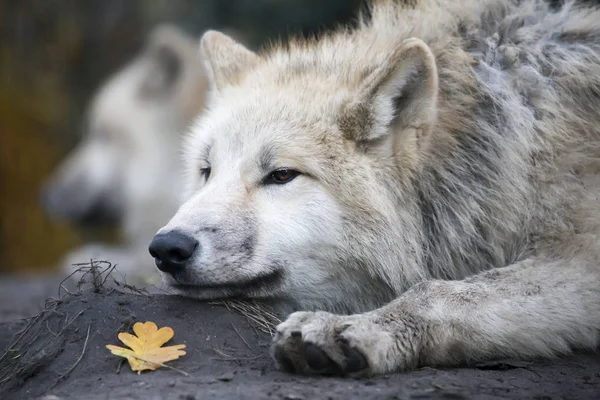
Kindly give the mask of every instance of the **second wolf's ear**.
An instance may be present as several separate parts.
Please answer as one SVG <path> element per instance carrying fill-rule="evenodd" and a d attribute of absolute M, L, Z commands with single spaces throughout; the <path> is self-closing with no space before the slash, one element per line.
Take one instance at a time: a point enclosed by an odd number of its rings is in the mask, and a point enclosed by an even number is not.
<path fill-rule="evenodd" d="M 148 68 L 140 87 L 140 92 L 143 96 L 150 97 L 159 97 L 171 93 L 171 90 L 184 74 L 187 60 L 189 54 L 194 54 L 194 41 L 176 27 L 169 25 L 160 25 L 152 30 L 149 35 L 144 53 L 148 64 Z"/>
<path fill-rule="evenodd" d="M 435 58 L 428 46 L 421 39 L 412 38 L 404 41 L 389 55 L 384 64 L 376 66 L 361 83 L 356 96 L 349 102 L 344 105 L 339 118 L 339 125 L 347 138 L 356 142 L 357 146 L 369 151 L 402 157 L 414 158 L 426 145 L 430 131 L 435 123 L 436 117 L 438 90 L 438 76 Z"/>
<path fill-rule="evenodd" d="M 200 50 L 205 66 L 212 90 L 217 92 L 230 85 L 234 84 L 242 72 L 251 67 L 258 61 L 258 55 L 247 48 L 230 37 L 220 32 L 209 30 L 203 34 L 200 43 Z"/>

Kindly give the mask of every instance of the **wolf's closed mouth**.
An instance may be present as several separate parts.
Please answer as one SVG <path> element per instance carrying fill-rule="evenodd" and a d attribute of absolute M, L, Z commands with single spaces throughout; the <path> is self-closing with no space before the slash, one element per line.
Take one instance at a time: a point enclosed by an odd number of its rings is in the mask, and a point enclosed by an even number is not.
<path fill-rule="evenodd" d="M 269 289 L 273 289 L 280 285 L 283 280 L 283 272 L 281 269 L 277 269 L 270 272 L 262 274 L 246 280 L 241 280 L 224 283 L 207 283 L 189 284 L 179 283 L 180 281 L 175 274 L 174 278 L 178 283 L 170 285 L 174 288 L 187 291 L 192 290 L 196 291 L 201 290 L 209 290 L 213 289 L 238 291 L 241 289 L 245 291 L 249 291 Z"/>

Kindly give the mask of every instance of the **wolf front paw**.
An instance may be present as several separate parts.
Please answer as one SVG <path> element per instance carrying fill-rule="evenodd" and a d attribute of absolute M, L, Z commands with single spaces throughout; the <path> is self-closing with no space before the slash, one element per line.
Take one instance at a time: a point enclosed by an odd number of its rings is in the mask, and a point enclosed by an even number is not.
<path fill-rule="evenodd" d="M 305 373 L 314 373 L 323 375 L 354 376 L 366 376 L 414 367 L 416 363 L 416 332 L 412 329 L 406 329 L 406 325 L 401 320 L 390 323 L 372 315 L 341 316 L 323 312 L 297 312 L 290 315 L 288 319 L 279 325 L 272 345 L 272 355 L 280 368 L 288 372 Z"/>

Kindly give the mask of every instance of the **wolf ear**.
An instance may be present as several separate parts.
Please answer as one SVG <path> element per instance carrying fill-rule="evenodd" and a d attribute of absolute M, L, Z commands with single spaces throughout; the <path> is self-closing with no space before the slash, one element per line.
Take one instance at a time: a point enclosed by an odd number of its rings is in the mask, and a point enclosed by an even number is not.
<path fill-rule="evenodd" d="M 253 52 L 234 40 L 230 37 L 220 32 L 209 30 L 203 34 L 200 43 L 200 49 L 212 90 L 219 91 L 229 85 L 235 84 L 237 78 L 242 71 L 253 66 L 258 60 L 258 56 Z"/>
<path fill-rule="evenodd" d="M 438 87 L 438 76 L 435 58 L 428 46 L 420 39 L 412 38 L 404 41 L 391 53 L 384 64 L 376 67 L 363 81 L 354 100 L 345 104 L 340 115 L 339 124 L 346 137 L 355 141 L 359 147 L 398 157 L 408 156 L 412 160 L 426 145 L 428 137 L 436 118 Z"/>
<path fill-rule="evenodd" d="M 140 92 L 143 96 L 152 97 L 162 96 L 169 93 L 184 73 L 185 64 L 187 60 L 186 54 L 193 54 L 194 45 L 192 40 L 176 27 L 169 25 L 159 25 L 149 34 L 145 50 L 145 55 L 149 62 L 149 69 L 141 84 Z"/>

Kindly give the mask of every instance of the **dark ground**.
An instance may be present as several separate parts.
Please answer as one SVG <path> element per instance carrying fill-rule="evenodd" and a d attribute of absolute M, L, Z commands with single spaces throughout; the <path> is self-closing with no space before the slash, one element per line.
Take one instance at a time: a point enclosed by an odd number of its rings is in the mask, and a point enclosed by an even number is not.
<path fill-rule="evenodd" d="M 497 364 L 490 369 L 439 369 L 427 368 L 409 373 L 388 375 L 366 380 L 300 377 L 276 371 L 268 353 L 270 335 L 260 331 L 243 316 L 222 306 L 211 305 L 173 296 L 128 294 L 120 292 L 98 293 L 88 290 L 79 294 L 64 296 L 61 302 L 48 302 L 46 311 L 35 319 L 19 343 L 0 353 L 0 399 L 33 399 L 52 394 L 60 399 L 177 399 L 182 400 L 205 399 L 383 399 L 466 398 L 489 399 L 600 399 L 600 355 L 580 355 L 552 362 Z M 187 355 L 168 364 L 189 374 L 184 376 L 176 371 L 163 368 L 137 376 L 125 362 L 117 375 L 116 371 L 120 360 L 105 348 L 106 344 L 122 345 L 117 338 L 117 332 L 124 330 L 135 321 L 155 321 L 158 326 L 170 326 L 175 330 L 174 344 L 186 344 Z M 44 284 L 19 280 L 0 279 L 0 350 L 15 340 L 12 335 L 28 325 L 24 320 L 14 320 L 27 311 L 33 314 L 41 299 L 49 295 L 56 297 L 56 280 L 48 279 Z M 83 353 L 88 327 L 90 334 Z"/>

